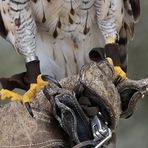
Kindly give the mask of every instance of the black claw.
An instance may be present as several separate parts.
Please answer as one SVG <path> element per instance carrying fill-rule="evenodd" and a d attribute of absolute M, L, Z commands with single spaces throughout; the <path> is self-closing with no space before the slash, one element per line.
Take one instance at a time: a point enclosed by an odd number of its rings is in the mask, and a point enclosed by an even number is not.
<path fill-rule="evenodd" d="M 61 83 L 60 85 L 59 81 L 48 75 L 43 75 L 41 76 L 42 80 L 46 81 L 50 81 L 57 85 L 59 88 L 62 88 Z"/>
<path fill-rule="evenodd" d="M 123 78 L 119 75 L 114 82 L 115 86 L 117 86 L 121 81 L 122 79 Z"/>
<path fill-rule="evenodd" d="M 26 102 L 25 105 L 26 108 L 29 113 L 33 118 L 34 116 L 34 114 L 33 114 L 31 106 L 29 102 Z"/>

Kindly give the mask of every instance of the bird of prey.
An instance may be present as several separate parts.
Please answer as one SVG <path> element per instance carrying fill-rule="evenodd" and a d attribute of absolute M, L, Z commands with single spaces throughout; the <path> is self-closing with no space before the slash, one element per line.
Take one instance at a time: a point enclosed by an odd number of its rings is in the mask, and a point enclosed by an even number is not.
<path fill-rule="evenodd" d="M 26 72 L 14 75 L 9 78 L 1 78 L 0 81 L 2 84 L 4 89 L 0 91 L 1 96 L 3 99 L 8 97 L 14 100 L 19 100 L 21 99 L 24 104 L 28 104 L 36 91 L 41 89 L 46 83 L 42 78 L 40 74 L 47 74 L 56 79 L 60 79 L 64 77 L 70 76 L 78 73 L 82 66 L 86 63 L 90 62 L 89 54 L 92 49 L 102 48 L 102 50 L 106 58 L 109 57 L 108 60 L 112 60 L 115 67 L 115 75 L 121 75 L 126 80 L 127 56 L 127 49 L 126 47 L 129 40 L 133 38 L 134 34 L 134 24 L 138 21 L 140 13 L 140 0 L 0 0 L 0 35 L 12 44 L 16 51 L 24 57 L 26 66 Z M 12 92 L 13 88 L 19 88 L 27 90 L 23 97 Z M 95 59 L 99 59 L 99 55 L 96 51 L 93 55 Z"/>

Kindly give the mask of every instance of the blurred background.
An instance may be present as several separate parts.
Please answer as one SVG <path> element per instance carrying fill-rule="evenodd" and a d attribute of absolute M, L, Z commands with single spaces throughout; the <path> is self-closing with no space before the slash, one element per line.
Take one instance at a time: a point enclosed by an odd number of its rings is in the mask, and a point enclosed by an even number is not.
<path fill-rule="evenodd" d="M 117 140 L 117 148 L 148 148 L 148 94 L 144 99 L 140 101 L 134 114 L 130 119 L 121 119 L 120 123 L 118 127 Z M 141 17 L 140 21 L 136 26 L 135 31 L 136 29 L 136 32 L 134 40 L 130 43 L 128 52 L 129 56 L 128 77 L 132 79 L 139 79 L 143 78 L 148 77 L 148 24 L 148 15 L 147 17 L 148 9 L 148 1 L 146 0 L 141 0 Z M 0 77 L 6 77 L 11 75 L 15 73 L 18 73 L 24 71 L 25 67 L 24 66 L 24 62 L 21 56 L 17 55 L 16 54 L 15 50 L 11 47 L 11 45 L 1 38 L 0 39 Z"/>
<path fill-rule="evenodd" d="M 118 129 L 118 133 L 117 138 L 118 136 L 117 142 L 118 140 L 117 148 L 148 148 L 148 95 L 146 95 L 139 103 L 133 116 L 129 119 L 122 119 L 120 122 Z M 148 1 L 146 0 L 141 0 L 141 16 L 140 21 L 136 26 L 135 31 L 136 31 L 134 40 L 130 43 L 128 52 L 129 56 L 128 77 L 132 79 L 139 79 L 143 78 L 148 77 L 148 27 L 148 16 L 147 18 L 148 10 Z"/>

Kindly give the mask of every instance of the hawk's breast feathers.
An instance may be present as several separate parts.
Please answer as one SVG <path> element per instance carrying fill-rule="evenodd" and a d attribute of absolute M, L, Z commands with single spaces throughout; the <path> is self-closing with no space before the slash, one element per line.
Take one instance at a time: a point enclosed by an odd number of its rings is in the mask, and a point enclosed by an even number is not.
<path fill-rule="evenodd" d="M 105 41 L 101 31 L 98 25 L 97 15 L 99 15 L 99 20 L 103 20 L 107 21 L 109 19 L 108 15 L 112 16 L 112 12 L 115 20 L 111 19 L 111 25 L 115 23 L 114 27 L 119 37 L 119 44 L 121 44 L 121 50 L 123 50 L 121 57 L 123 58 L 123 62 L 125 61 L 126 57 L 125 47 L 129 38 L 133 37 L 134 31 L 134 25 L 137 21 L 139 17 L 140 11 L 140 5 L 139 0 L 73 0 L 6 0 L 0 0 L 0 20 L 2 20 L 0 23 L 0 29 L 1 35 L 9 40 L 13 44 L 15 48 L 23 48 L 18 51 L 22 54 L 29 54 L 35 51 L 41 61 L 41 70 L 46 73 L 48 70 L 48 73 L 59 78 L 77 73 L 83 64 L 89 61 L 88 57 L 88 53 L 92 48 L 97 47 L 104 47 Z M 105 30 L 115 30 L 109 27 Z M 27 52 L 24 48 L 27 47 Z M 25 27 L 28 25 L 30 27 Z M 112 11 L 109 9 L 112 8 Z"/>

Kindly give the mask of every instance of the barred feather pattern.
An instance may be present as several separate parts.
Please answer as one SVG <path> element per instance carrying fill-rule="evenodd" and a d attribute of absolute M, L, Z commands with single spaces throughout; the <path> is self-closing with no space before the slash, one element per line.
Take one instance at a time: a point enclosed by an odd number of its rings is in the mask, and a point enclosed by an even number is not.
<path fill-rule="evenodd" d="M 9 0 L 5 0 L 0 3 L 2 3 L 1 8 L 3 13 L 2 13 L 6 27 L 9 31 L 8 39 L 10 40 L 19 53 L 27 56 L 28 55 L 33 55 L 36 49 L 36 42 L 35 38 L 36 30 L 36 25 L 34 20 L 32 16 L 32 13 L 29 0 Z"/>
<path fill-rule="evenodd" d="M 97 21 L 100 29 L 105 38 L 106 43 L 107 42 L 107 38 L 110 36 L 114 38 L 116 40 L 118 33 L 117 34 L 116 19 L 115 13 L 116 9 L 116 0 L 110 0 L 106 1 L 106 3 L 103 2 L 105 1 L 96 0 L 95 4 L 96 8 Z"/>
<path fill-rule="evenodd" d="M 89 62 L 88 54 L 91 49 L 97 47 L 102 47 L 105 45 L 106 39 L 110 34 L 115 37 L 118 35 L 119 37 L 119 43 L 122 48 L 121 53 L 121 58 L 126 64 L 126 58 L 125 57 L 127 54 L 125 48 L 129 39 L 128 35 L 133 33 L 133 27 L 134 26 L 130 25 L 135 23 L 138 16 L 135 9 L 138 9 L 138 5 L 137 0 L 20 0 L 0 0 L 0 9 L 5 28 L 8 32 L 6 37 L 20 53 L 26 56 L 30 54 L 36 54 L 39 58 L 41 66 L 41 70 L 43 74 L 48 74 L 58 79 L 78 73 L 82 65 Z M 130 14 L 128 10 L 134 13 L 134 17 Z M 2 33 L 6 35 L 5 31 L 0 33 Z"/>
<path fill-rule="evenodd" d="M 34 53 L 36 49 L 36 41 L 35 37 L 36 31 L 36 25 L 34 20 L 32 16 L 32 12 L 30 8 L 30 2 L 29 4 L 28 0 L 19 0 L 17 1 L 21 4 L 16 6 L 18 7 L 15 8 L 14 6 L 14 12 L 18 12 L 16 14 L 17 18 L 15 18 L 16 30 L 16 37 L 15 44 L 16 50 L 17 48 L 19 52 L 24 55 L 27 56 L 34 54 Z M 11 1 L 14 2 L 14 1 L 15 0 Z"/>

